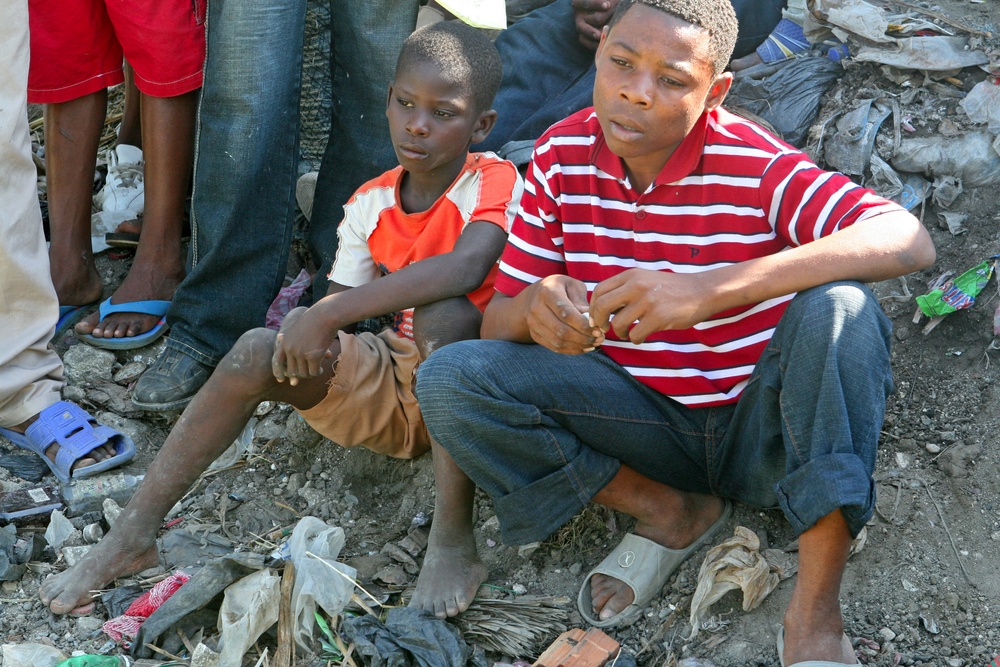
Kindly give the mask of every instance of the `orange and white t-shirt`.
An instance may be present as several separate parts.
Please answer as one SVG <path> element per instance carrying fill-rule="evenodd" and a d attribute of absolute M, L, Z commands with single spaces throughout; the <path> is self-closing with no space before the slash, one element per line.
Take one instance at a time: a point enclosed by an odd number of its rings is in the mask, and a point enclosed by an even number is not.
<path fill-rule="evenodd" d="M 462 171 L 446 192 L 426 211 L 407 215 L 399 202 L 399 188 L 404 172 L 402 167 L 397 167 L 366 183 L 358 189 L 345 206 L 345 216 L 338 229 L 339 242 L 330 280 L 348 287 L 363 285 L 415 262 L 451 251 L 462 232 L 470 222 L 491 222 L 509 232 L 522 193 L 522 181 L 513 164 L 490 153 L 470 153 Z M 484 310 L 492 295 L 498 267 L 494 266 L 481 286 L 467 295 L 480 310 Z M 398 314 L 394 328 L 398 334 L 413 339 L 412 308 Z"/>

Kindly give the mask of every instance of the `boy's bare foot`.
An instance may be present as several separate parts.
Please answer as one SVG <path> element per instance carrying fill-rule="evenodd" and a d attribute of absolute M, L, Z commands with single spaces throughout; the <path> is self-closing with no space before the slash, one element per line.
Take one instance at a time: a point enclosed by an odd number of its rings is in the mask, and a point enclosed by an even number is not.
<path fill-rule="evenodd" d="M 95 593 L 116 579 L 148 569 L 158 564 L 158 554 L 155 542 L 144 541 L 133 536 L 122 538 L 112 533 L 91 549 L 79 563 L 59 574 L 48 577 L 42 583 L 39 590 L 39 598 L 54 614 L 67 614 L 82 615 L 88 612 L 87 608 L 95 597 Z"/>
<path fill-rule="evenodd" d="M 477 555 L 474 538 L 470 535 L 467 539 L 447 541 L 435 537 L 433 525 L 428 547 L 417 582 L 415 592 L 408 606 L 425 610 L 440 618 L 453 617 L 468 608 L 482 583 L 487 579 L 488 570 Z"/>
<path fill-rule="evenodd" d="M 718 520 L 725 508 L 725 500 L 716 497 L 691 494 L 690 510 L 682 517 L 666 513 L 640 518 L 632 532 L 671 549 L 682 549 L 692 544 Z M 591 595 L 594 612 L 601 620 L 610 619 L 625 610 L 634 601 L 634 590 L 622 581 L 603 574 L 595 574 L 591 579 Z"/>

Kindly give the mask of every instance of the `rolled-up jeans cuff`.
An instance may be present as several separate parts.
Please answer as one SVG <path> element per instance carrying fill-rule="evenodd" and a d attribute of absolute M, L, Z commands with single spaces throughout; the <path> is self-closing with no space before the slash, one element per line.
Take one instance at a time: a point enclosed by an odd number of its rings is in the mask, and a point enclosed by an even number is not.
<path fill-rule="evenodd" d="M 562 468 L 530 484 L 504 496 L 494 498 L 494 507 L 500 526 L 503 543 L 510 545 L 521 545 L 544 540 L 573 517 L 578 512 L 602 489 L 611 481 L 620 468 L 620 461 L 585 447 L 579 455 Z"/>
<path fill-rule="evenodd" d="M 165 347 L 182 353 L 207 366 L 216 367 L 220 360 L 214 357 L 202 353 L 190 345 L 179 340 L 174 337 L 167 337 Z"/>
<path fill-rule="evenodd" d="M 853 454 L 829 454 L 810 460 L 775 485 L 779 505 L 796 533 L 800 534 L 813 526 L 823 517 L 837 509 L 841 510 L 852 536 L 856 536 L 873 514 L 875 501 L 875 487 L 872 475 L 860 458 Z"/>

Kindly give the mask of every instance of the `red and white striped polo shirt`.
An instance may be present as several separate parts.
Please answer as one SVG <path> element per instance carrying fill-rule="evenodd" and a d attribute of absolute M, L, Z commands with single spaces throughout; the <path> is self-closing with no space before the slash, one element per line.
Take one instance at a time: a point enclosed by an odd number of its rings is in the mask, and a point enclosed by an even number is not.
<path fill-rule="evenodd" d="M 509 297 L 548 275 L 564 274 L 583 281 L 591 291 L 601 281 L 632 267 L 679 273 L 696 273 L 775 253 L 815 240 L 863 219 L 900 208 L 838 173 L 822 171 L 804 154 L 777 139 L 757 125 L 721 109 L 704 114 L 645 193 L 639 193 L 629 184 L 622 160 L 607 147 L 594 109 L 584 109 L 549 129 L 536 143 L 521 201 L 500 266 L 495 289 Z M 643 383 L 687 406 L 712 406 L 736 402 L 793 294 L 752 305 L 725 311 L 687 330 L 657 332 L 640 345 L 618 339 L 611 330 L 601 350 Z"/>

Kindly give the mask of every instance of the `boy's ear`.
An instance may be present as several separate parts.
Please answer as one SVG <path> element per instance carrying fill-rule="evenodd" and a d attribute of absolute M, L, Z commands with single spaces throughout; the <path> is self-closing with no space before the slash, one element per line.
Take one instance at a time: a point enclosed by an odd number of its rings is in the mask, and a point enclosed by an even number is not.
<path fill-rule="evenodd" d="M 390 104 L 393 96 L 393 85 L 391 82 L 388 87 L 386 103 L 386 109 L 388 110 Z"/>
<path fill-rule="evenodd" d="M 491 109 L 480 114 L 472 134 L 470 144 L 476 144 L 485 140 L 492 130 L 498 118 L 498 114 L 496 110 Z"/>
<path fill-rule="evenodd" d="M 713 82 L 710 87 L 705 106 L 706 110 L 713 110 L 721 105 L 726 97 L 731 87 L 733 80 L 733 73 L 727 70 L 717 77 Z"/>

